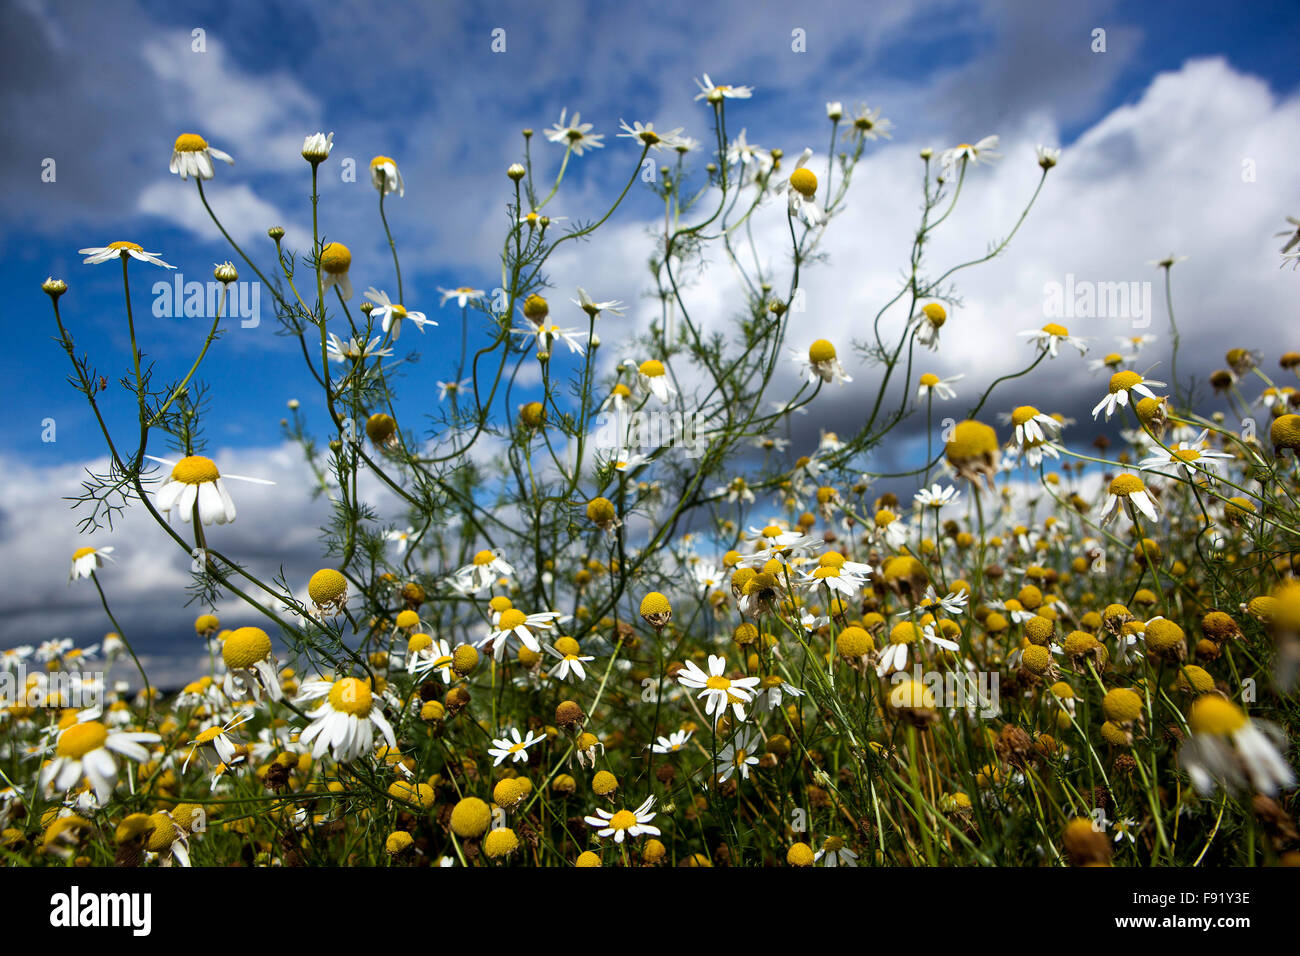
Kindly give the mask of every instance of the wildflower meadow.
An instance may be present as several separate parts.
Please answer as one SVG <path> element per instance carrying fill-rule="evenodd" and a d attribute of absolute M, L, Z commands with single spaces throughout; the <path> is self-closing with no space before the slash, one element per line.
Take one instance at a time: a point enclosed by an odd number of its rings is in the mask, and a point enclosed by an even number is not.
<path fill-rule="evenodd" d="M 1215 266 L 1173 254 L 1135 265 L 1154 291 L 1146 328 L 1100 330 L 1084 310 L 1129 289 L 1060 287 L 1060 309 L 1023 328 L 983 316 L 980 331 L 1014 363 L 1006 374 L 934 372 L 967 313 L 963 284 L 1023 251 L 1022 233 L 1071 161 L 1069 146 L 1009 147 L 992 127 L 912 153 L 909 240 L 895 249 L 871 307 L 825 333 L 832 302 L 805 291 L 816 274 L 848 287 L 859 277 L 827 249 L 872 157 L 912 120 L 886 100 L 857 104 L 816 89 L 815 140 L 751 143 L 745 112 L 768 94 L 762 78 L 721 71 L 680 76 L 694 107 L 669 127 L 629 114 L 614 126 L 589 121 L 580 95 L 526 129 L 483 131 L 513 154 L 474 201 L 496 244 L 471 285 L 426 286 L 394 216 L 434 193 L 384 141 L 345 142 L 328 128 L 290 128 L 268 146 L 294 162 L 292 226 L 256 219 L 256 201 L 224 202 L 250 162 L 216 127 L 176 127 L 174 139 L 142 144 L 138 179 L 181 182 L 224 258 L 111 230 L 87 239 L 73 270 L 43 277 L 43 324 L 67 381 L 50 384 L 88 409 L 100 452 L 65 508 L 82 536 L 58 572 L 103 612 L 91 633 L 40 634 L 0 652 L 0 858 L 10 867 L 754 868 L 1007 867 L 1271 867 L 1300 864 L 1295 743 L 1300 732 L 1300 341 L 1281 320 L 1270 342 L 1243 341 L 1211 365 L 1178 326 L 1199 304 L 1179 295 L 1183 275 Z M 159 679 L 116 611 L 125 554 L 149 551 L 189 570 L 153 600 L 189 670 Z M 230 394 L 264 393 L 305 480 L 291 484 L 227 462 L 214 432 Z M 316 503 L 325 519 L 303 537 L 316 556 L 312 573 L 286 570 L 271 526 L 264 550 L 231 546 L 248 502 Z M 276 354 L 312 387 L 285 399 L 272 378 L 207 374 L 255 311 L 287 347 Z M 112 282 L 117 338 L 84 345 L 79 283 Z M 161 300 L 205 333 L 189 358 L 158 360 Z M 581 266 L 609 243 L 633 244 L 644 269 L 636 288 Z M 367 216 L 336 215 L 325 187 L 350 173 L 369 197 Z M 1053 384 L 1069 371 L 1094 382 L 1087 416 L 1067 416 Z M 1300 231 L 1281 214 L 1267 267 L 1290 277 Z M 982 251 L 949 260 L 934 245 L 948 233 L 974 238 Z M 1009 164 L 1033 173 L 1015 193 L 990 178 Z M 848 403 L 850 427 L 818 425 L 828 401 Z M 656 210 L 646 231 L 619 230 L 647 197 Z M 580 285 L 552 281 L 559 257 L 578 262 Z M 694 293 L 715 283 L 727 293 L 705 313 Z M 436 355 L 448 372 L 430 375 L 416 355 Z M 384 250 L 360 269 L 359 246 Z"/>

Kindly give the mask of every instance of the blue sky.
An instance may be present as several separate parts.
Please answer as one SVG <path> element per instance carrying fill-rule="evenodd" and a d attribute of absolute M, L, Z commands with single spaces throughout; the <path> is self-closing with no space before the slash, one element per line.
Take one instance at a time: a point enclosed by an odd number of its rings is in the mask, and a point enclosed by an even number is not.
<path fill-rule="evenodd" d="M 1149 280 L 1148 260 L 1174 250 L 1188 253 L 1186 336 L 1208 371 L 1235 334 L 1264 347 L 1294 300 L 1290 272 L 1278 273 L 1274 233 L 1296 211 L 1300 10 L 1294 3 L 754 3 L 616 3 L 364 4 L 130 2 L 106 4 L 3 0 L 0 170 L 7 184 L 0 241 L 0 289 L 10 317 L 0 447 L 11 487 L 0 505 L 0 558 L 24 566 L 0 645 L 25 634 L 66 577 L 66 555 L 78 544 L 75 518 L 57 498 L 102 447 L 88 410 L 71 389 L 40 281 L 52 273 L 70 284 L 61 306 L 78 345 L 112 381 L 129 369 L 119 268 L 82 265 L 77 249 L 129 238 L 160 254 L 193 281 L 233 254 L 167 164 L 176 134 L 196 131 L 237 160 L 208 185 L 211 202 L 255 259 L 270 263 L 265 227 L 281 223 L 297 251 L 310 244 L 309 171 L 298 152 L 305 133 L 335 131 L 335 153 L 322 172 L 322 229 L 354 250 L 353 283 L 393 290 L 392 267 L 364 166 L 375 153 L 396 158 L 408 188 L 386 206 L 402 255 L 407 304 L 442 320 L 441 328 L 403 334 L 401 347 L 423 353 L 408 369 L 404 408 L 423 413 L 436 402 L 435 380 L 451 378 L 459 313 L 438 307 L 437 286 L 495 287 L 509 185 L 502 170 L 520 155 L 519 129 L 532 126 L 538 170 L 554 169 L 562 151 L 539 136 L 568 107 L 606 135 L 606 148 L 573 161 L 555 210 L 576 220 L 597 216 L 624 182 L 638 150 L 614 136 L 620 119 L 650 121 L 708 140 L 709 110 L 694 101 L 696 75 L 755 87 L 754 97 L 729 108 L 728 130 L 795 156 L 805 145 L 825 151 L 825 101 L 878 105 L 896 126 L 859 172 L 825 282 L 842 266 L 855 281 L 848 295 L 809 277 L 815 317 L 850 336 L 857 308 L 881 301 L 906 253 L 916 151 L 1000 133 L 1007 158 L 985 176 L 947 250 L 979 247 L 1010 218 L 1035 181 L 1034 143 L 1065 146 L 1060 172 L 1011 253 L 966 287 L 968 318 L 933 370 L 988 381 L 1008 358 L 982 349 L 993 325 L 1038 326 L 1042 285 L 1068 275 Z M 309 379 L 289 340 L 277 336 L 267 297 L 258 329 L 233 328 L 213 347 L 202 374 L 216 395 L 207 426 L 212 450 L 226 450 L 249 473 L 292 474 L 278 425 L 288 398 L 310 398 Z M 605 242 L 556 261 L 554 299 L 567 300 L 576 284 L 632 304 L 628 326 L 637 327 L 653 203 L 636 189 Z M 133 263 L 134 304 L 160 380 L 184 374 L 206 330 L 207 320 L 151 317 L 152 283 L 172 275 Z M 242 546 L 312 566 L 314 533 L 302 529 L 272 544 L 241 523 Z M 1048 380 L 1063 409 L 1077 415 L 1097 388 L 1080 361 Z M 850 431 L 859 406 L 829 394 L 814 425 Z M 57 626 L 98 635 L 97 607 L 79 594 Z M 134 399 L 114 386 L 105 407 L 117 429 L 131 427 Z M 148 599 L 141 589 L 122 614 L 148 629 Z M 881 471 L 916 451 L 917 435 L 898 446 Z M 341 182 L 340 163 L 355 158 L 359 182 Z M 57 442 L 40 441 L 45 418 L 57 421 Z M 56 182 L 40 181 L 45 158 L 57 161 Z M 490 50 L 495 28 L 505 29 L 506 53 Z M 806 52 L 791 51 L 793 29 L 806 31 Z M 1240 167 L 1248 159 L 1259 178 L 1244 187 Z M 1106 30 L 1106 52 L 1090 49 L 1096 28 Z M 192 51 L 192 30 L 205 30 L 206 50 Z"/>

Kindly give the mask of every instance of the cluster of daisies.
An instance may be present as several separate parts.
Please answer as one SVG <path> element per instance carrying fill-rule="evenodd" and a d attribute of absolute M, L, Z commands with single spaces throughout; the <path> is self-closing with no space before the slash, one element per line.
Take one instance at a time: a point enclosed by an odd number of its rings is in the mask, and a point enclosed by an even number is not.
<path fill-rule="evenodd" d="M 1113 864 L 1300 863 L 1294 799 L 1300 632 L 1299 486 L 1300 392 L 1267 376 L 1260 352 L 1234 348 L 1208 380 L 1223 410 L 1193 414 L 1170 387 L 1138 370 L 1156 337 L 1144 333 L 1088 364 L 1099 383 L 1093 421 L 1122 421 L 1120 449 L 1101 439 L 1087 455 L 1068 445 L 1075 422 L 1058 411 L 1023 404 L 948 424 L 933 460 L 881 491 L 873 475 L 849 470 L 855 442 L 824 431 L 806 450 L 771 434 L 745 436 L 766 462 L 758 474 L 744 463 L 701 486 L 710 520 L 682 524 L 649 478 L 664 460 L 622 444 L 588 476 L 575 469 L 562 522 L 584 546 L 554 550 L 524 535 L 493 542 L 473 514 L 457 529 L 417 514 L 406 528 L 375 528 L 366 555 L 285 583 L 278 604 L 199 616 L 182 640 L 190 670 L 171 686 L 153 684 L 125 633 L 83 648 L 63 637 L 0 651 L 0 852 L 19 862 L 91 865 L 691 866 L 772 865 L 841 867 L 965 863 Z M 749 142 L 744 128 L 714 156 L 713 181 L 784 201 L 785 215 L 815 232 L 831 219 L 837 199 L 806 148 L 795 161 Z M 150 461 L 140 492 L 156 514 L 199 542 L 239 516 L 227 481 L 272 482 L 223 472 L 212 458 L 191 454 Z M 598 317 L 623 315 L 623 304 L 578 289 L 570 304 L 588 318 L 587 329 L 557 323 L 543 294 L 520 295 L 519 316 L 503 316 L 481 288 L 439 288 L 440 305 L 489 312 L 518 353 L 591 361 Z M 325 391 L 345 395 L 393 355 L 403 328 L 434 329 L 439 322 L 404 302 L 371 285 L 361 306 L 368 328 L 320 334 Z M 668 353 L 619 361 L 605 394 L 585 396 L 601 411 L 680 410 L 684 388 Z M 787 351 L 800 395 L 853 384 L 834 342 L 818 337 Z M 82 545 L 72 552 L 68 582 L 108 594 L 133 554 L 120 542 Z M 1094 345 L 1055 322 L 1019 333 L 1031 362 L 1078 362 Z M 996 135 L 921 156 L 944 184 L 1001 158 Z M 310 256 L 321 290 L 346 307 L 354 298 L 349 247 L 331 240 Z M 825 116 L 850 147 L 891 135 L 879 109 L 830 102 Z M 175 141 L 170 172 L 202 183 L 233 158 L 192 133 Z M 375 411 L 353 439 L 366 464 L 406 453 L 394 415 Z M 904 334 L 935 353 L 958 306 L 936 297 L 917 300 Z M 543 136 L 569 159 L 605 147 L 604 136 L 567 109 Z M 963 376 L 920 371 L 905 404 L 928 415 L 961 395 Z M 649 154 L 700 149 L 682 130 L 634 121 L 617 133 Z M 513 439 L 540 463 L 555 409 L 538 400 L 520 407 Z M 82 250 L 86 263 L 173 268 L 157 254 L 124 240 Z M 513 217 L 519 243 L 538 248 L 557 217 L 542 211 L 548 199 Z M 407 186 L 396 160 L 376 155 L 368 168 L 381 205 Z M 716 112 L 754 92 L 703 75 L 697 98 Z M 314 174 L 333 151 L 333 133 L 312 134 L 301 149 Z M 437 382 L 440 399 L 456 406 L 476 378 Z M 1268 419 L 1267 434 L 1239 427 L 1251 411 Z M 1059 163 L 1059 150 L 1038 147 L 1043 174 Z M 1279 360 L 1285 375 L 1300 374 L 1300 352 Z M 44 287 L 56 304 L 67 285 L 51 277 Z M 518 163 L 506 172 L 517 187 L 531 172 Z M 221 263 L 217 281 L 236 282 L 235 266 Z"/>

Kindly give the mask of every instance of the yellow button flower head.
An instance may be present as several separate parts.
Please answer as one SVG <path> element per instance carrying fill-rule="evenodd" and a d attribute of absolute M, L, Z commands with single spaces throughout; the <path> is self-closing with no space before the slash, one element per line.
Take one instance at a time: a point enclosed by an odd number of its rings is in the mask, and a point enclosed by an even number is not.
<path fill-rule="evenodd" d="M 945 454 L 948 461 L 960 475 L 977 484 L 982 475 L 990 489 L 994 488 L 992 478 L 996 474 L 999 448 L 996 432 L 992 427 L 974 420 L 964 420 L 953 427 L 945 446 Z"/>
<path fill-rule="evenodd" d="M 314 573 L 308 582 L 308 594 L 317 608 L 323 611 L 340 612 L 346 604 L 347 598 L 348 582 L 346 577 L 335 569 L 321 569 Z"/>
<path fill-rule="evenodd" d="M 468 797 L 459 801 L 453 809 L 450 819 L 450 825 L 453 832 L 461 838 L 476 838 L 482 836 L 488 829 L 491 824 L 491 810 L 484 801 L 476 797 Z"/>
<path fill-rule="evenodd" d="M 343 299 L 348 302 L 353 298 L 354 292 L 349 276 L 349 272 L 352 261 L 352 255 L 349 248 L 340 242 L 330 242 L 324 246 L 320 254 L 320 262 L 323 286 L 326 291 L 337 286 Z"/>
<path fill-rule="evenodd" d="M 659 592 L 652 591 L 646 594 L 640 605 L 640 613 L 643 619 L 656 628 L 663 628 L 671 618 L 672 614 L 671 604 L 665 596 Z"/>

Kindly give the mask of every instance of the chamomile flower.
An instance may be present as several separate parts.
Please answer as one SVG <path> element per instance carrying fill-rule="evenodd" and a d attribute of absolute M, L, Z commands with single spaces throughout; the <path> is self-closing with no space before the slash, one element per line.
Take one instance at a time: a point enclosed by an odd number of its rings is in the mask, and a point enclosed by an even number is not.
<path fill-rule="evenodd" d="M 639 384 L 644 392 L 651 394 L 662 403 L 667 404 L 676 391 L 667 374 L 664 364 L 656 359 L 648 359 L 640 364 L 637 368 Z"/>
<path fill-rule="evenodd" d="M 283 691 L 273 657 L 273 648 L 269 635 L 259 627 L 240 627 L 226 635 L 221 646 L 221 658 L 228 670 L 222 686 L 226 694 L 233 702 L 249 697 L 255 700 L 259 699 L 263 690 L 275 701 L 283 699 Z"/>
<path fill-rule="evenodd" d="M 927 586 L 926 591 L 911 613 L 917 615 L 922 615 L 939 611 L 955 617 L 960 615 L 965 611 L 969 598 L 969 592 L 965 590 L 951 591 L 940 598 L 933 584 Z"/>
<path fill-rule="evenodd" d="M 806 352 L 796 349 L 791 349 L 791 356 L 799 370 L 800 376 L 813 386 L 821 382 L 841 384 L 851 382 L 852 378 L 846 374 L 837 356 L 835 346 L 826 339 L 818 339 L 811 344 Z"/>
<path fill-rule="evenodd" d="M 543 650 L 559 662 L 550 670 L 550 675 L 560 681 L 582 682 L 586 679 L 586 671 L 583 665 L 594 660 L 593 656 L 580 654 L 578 642 L 570 637 L 561 637 L 552 645 L 543 645 Z"/>
<path fill-rule="evenodd" d="M 169 168 L 171 173 L 180 175 L 183 180 L 191 176 L 197 179 L 212 179 L 214 175 L 213 158 L 233 166 L 234 160 L 230 155 L 208 144 L 206 140 L 197 134 L 188 133 L 179 135 L 175 142 Z"/>
<path fill-rule="evenodd" d="M 789 213 L 799 218 L 809 226 L 814 227 L 824 222 L 827 216 L 816 201 L 818 186 L 818 177 L 807 165 L 813 154 L 812 148 L 805 148 L 796 162 L 796 166 L 786 181 L 777 187 L 777 192 L 783 192 L 787 195 Z"/>
<path fill-rule="evenodd" d="M 537 635 L 553 629 L 563 616 L 558 612 L 546 611 L 526 615 L 518 609 L 511 607 L 501 612 L 495 625 L 486 636 L 478 641 L 475 646 L 482 647 L 491 644 L 494 658 L 498 661 L 502 661 L 510 638 L 514 637 L 529 650 L 535 653 L 541 653 L 541 644 Z"/>
<path fill-rule="evenodd" d="M 939 334 L 947 319 L 947 312 L 943 305 L 937 302 L 926 303 L 913 319 L 916 324 L 916 341 L 933 351 L 938 350 Z"/>
<path fill-rule="evenodd" d="M 741 778 L 748 780 L 751 767 L 758 765 L 761 742 L 759 735 L 750 728 L 744 728 L 719 751 L 714 769 L 720 783 L 725 782 L 738 772 Z"/>
<path fill-rule="evenodd" d="M 1252 720 L 1233 702 L 1216 694 L 1203 694 L 1192 703 L 1187 719 L 1191 734 L 1183 744 L 1179 754 L 1180 763 L 1188 772 L 1196 789 L 1207 797 L 1219 786 L 1232 793 L 1252 790 L 1268 797 L 1295 785 L 1295 775 L 1281 753 L 1286 737 L 1273 725 Z"/>
<path fill-rule="evenodd" d="M 500 556 L 496 550 L 485 550 L 478 551 L 471 562 L 454 572 L 453 577 L 462 591 L 469 593 L 476 593 L 487 589 L 502 577 L 514 577 L 514 568 Z"/>
<path fill-rule="evenodd" d="M 329 333 L 326 349 L 329 358 L 334 361 L 353 363 L 363 361 L 368 358 L 378 358 L 391 356 L 393 352 L 391 348 L 381 348 L 382 336 L 376 336 L 363 343 L 353 336 L 345 343 L 333 333 Z"/>
<path fill-rule="evenodd" d="M 186 745 L 190 748 L 180 771 L 185 772 L 193 758 L 204 748 L 209 746 L 214 750 L 219 762 L 228 767 L 235 763 L 239 754 L 238 745 L 230 734 L 232 730 L 251 719 L 253 715 L 251 711 L 243 711 L 229 718 L 224 724 L 217 724 L 206 728 Z"/>
<path fill-rule="evenodd" d="M 613 837 L 614 841 L 620 845 L 626 839 L 634 839 L 644 835 L 657 836 L 661 835 L 660 829 L 649 824 L 658 814 L 651 812 L 655 799 L 652 794 L 635 810 L 624 809 L 613 813 L 603 808 L 598 808 L 593 816 L 584 817 L 584 821 L 597 829 L 597 836 L 603 838 Z"/>
<path fill-rule="evenodd" d="M 725 676 L 726 659 L 719 655 L 710 655 L 708 659 L 709 671 L 705 672 L 692 660 L 688 660 L 677 676 L 678 682 L 688 688 L 701 691 L 697 696 L 706 700 L 705 714 L 721 717 L 728 705 L 732 705 L 737 721 L 745 720 L 744 705 L 751 700 L 754 688 L 761 682 L 756 676 L 732 679 Z"/>
<path fill-rule="evenodd" d="M 87 256 L 83 264 L 99 264 L 113 260 L 130 258 L 169 269 L 176 268 L 158 258 L 159 254 L 146 252 L 139 244 L 127 241 L 115 241 L 104 247 L 91 247 L 80 249 L 78 253 Z"/>
<path fill-rule="evenodd" d="M 825 867 L 835 867 L 839 866 L 856 867 L 857 854 L 846 846 L 841 838 L 832 836 L 827 838 L 820 849 L 814 854 L 814 862 L 820 862 Z"/>
<path fill-rule="evenodd" d="M 407 547 L 411 545 L 415 532 L 414 527 L 408 527 L 405 529 L 393 529 L 386 532 L 385 535 L 386 540 L 395 544 L 398 555 L 404 554 Z"/>
<path fill-rule="evenodd" d="M 940 509 L 956 502 L 960 496 L 960 492 L 955 486 L 951 485 L 944 487 L 936 483 L 928 488 L 924 488 L 914 494 L 914 500 L 919 507 L 926 508 Z"/>
<path fill-rule="evenodd" d="M 952 384 L 964 378 L 964 374 L 960 374 L 943 379 L 932 373 L 925 373 L 920 376 L 917 392 L 917 400 L 925 400 L 931 396 L 941 400 L 951 400 L 957 396 Z"/>
<path fill-rule="evenodd" d="M 319 259 L 322 275 L 322 288 L 327 291 L 336 286 L 344 301 L 349 301 L 353 298 L 354 292 L 350 279 L 349 273 L 352 262 L 352 255 L 349 248 L 340 242 L 330 242 L 323 247 Z"/>
<path fill-rule="evenodd" d="M 612 300 L 597 302 L 580 286 L 577 290 L 579 298 L 571 301 L 578 306 L 592 318 L 597 318 L 606 311 L 612 315 L 623 315 L 622 302 L 618 300 Z"/>
<path fill-rule="evenodd" d="M 999 144 L 999 136 L 991 135 L 981 139 L 974 144 L 963 143 L 945 150 L 940 155 L 940 165 L 945 169 L 945 175 L 950 175 L 954 167 L 959 163 L 966 165 L 989 164 L 1001 158 L 1001 154 L 996 151 Z"/>
<path fill-rule="evenodd" d="M 89 546 L 85 546 L 76 550 L 72 556 L 69 581 L 90 578 L 94 571 L 103 566 L 103 559 L 112 560 L 111 556 L 114 548 L 110 546 L 97 548 Z"/>
<path fill-rule="evenodd" d="M 1193 441 L 1181 441 L 1171 448 L 1162 448 L 1151 456 L 1142 460 L 1139 466 L 1142 471 L 1153 471 L 1167 475 L 1176 475 L 1180 470 L 1188 479 L 1207 472 L 1216 472 L 1222 461 L 1231 460 L 1233 455 L 1223 452 L 1210 450 L 1207 441 L 1208 429 L 1203 429 Z"/>
<path fill-rule="evenodd" d="M 149 760 L 149 751 L 142 745 L 161 742 L 157 733 L 128 732 L 111 729 L 87 712 L 80 719 L 61 730 L 55 742 L 54 758 L 43 767 L 40 776 L 41 785 L 53 784 L 57 791 L 66 792 L 84 779 L 89 782 L 99 803 L 103 805 L 109 800 L 116 785 L 119 770 L 113 754 L 139 762 Z"/>
<path fill-rule="evenodd" d="M 679 752 L 684 748 L 693 735 L 693 731 L 679 730 L 671 733 L 666 737 L 660 735 L 651 747 L 654 753 L 664 755 Z"/>
<path fill-rule="evenodd" d="M 528 760 L 527 748 L 542 742 L 546 739 L 545 735 L 534 735 L 533 731 L 529 730 L 526 736 L 522 736 L 517 728 L 511 728 L 509 736 L 493 739 L 493 745 L 488 751 L 489 755 L 495 757 L 494 766 L 498 766 L 508 759 L 514 762 L 524 762 Z"/>
<path fill-rule="evenodd" d="M 637 120 L 630 126 L 624 121 L 620 120 L 620 126 L 623 131 L 616 135 L 621 138 L 627 138 L 636 140 L 648 148 L 657 151 L 674 148 L 678 138 L 683 131 L 681 126 L 669 131 L 655 131 L 653 122 L 644 124 Z"/>
<path fill-rule="evenodd" d="M 436 382 L 439 392 L 439 402 L 445 401 L 449 395 L 456 395 L 472 383 L 472 379 L 467 378 L 459 381 L 451 381 L 447 382 L 441 381 Z"/>
<path fill-rule="evenodd" d="M 1045 170 L 1055 167 L 1058 163 L 1060 158 L 1061 152 L 1061 148 L 1054 148 L 1039 144 L 1036 148 L 1036 157 L 1038 165 Z"/>
<path fill-rule="evenodd" d="M 422 331 L 426 324 L 437 326 L 437 322 L 429 318 L 422 312 L 407 309 L 401 304 L 392 302 L 384 291 L 372 287 L 366 290 L 366 296 L 376 306 L 370 315 L 379 318 L 383 332 L 391 335 L 394 340 L 399 337 L 403 321 L 409 319 Z"/>
<path fill-rule="evenodd" d="M 1067 344 L 1077 349 L 1081 355 L 1085 354 L 1088 348 L 1086 339 L 1071 335 L 1065 326 L 1052 322 L 1045 325 L 1039 329 L 1032 329 L 1019 332 L 1019 336 L 1030 338 L 1033 343 L 1054 358 L 1058 356 L 1061 344 Z"/>
<path fill-rule="evenodd" d="M 543 322 L 528 328 L 512 328 L 510 333 L 527 338 L 531 337 L 536 339 L 536 347 L 539 354 L 550 354 L 556 341 L 561 341 L 568 347 L 571 353 L 584 354 L 584 346 L 582 340 L 588 335 L 586 331 L 561 327 L 555 324 Z"/>
<path fill-rule="evenodd" d="M 454 657 L 448 641 L 423 633 L 415 633 L 408 640 L 406 666 L 407 672 L 418 679 L 422 679 L 434 672 L 444 684 L 450 685 L 454 679 Z"/>
<path fill-rule="evenodd" d="M 158 509 L 171 514 L 174 509 L 183 522 L 190 522 L 196 508 L 202 525 L 225 524 L 236 519 L 236 508 L 224 484 L 224 478 L 246 481 L 264 485 L 275 485 L 273 481 L 236 475 L 222 475 L 209 457 L 193 455 L 174 462 L 148 455 L 153 461 L 172 466 L 170 477 L 155 495 L 155 503 Z"/>
<path fill-rule="evenodd" d="M 695 81 L 701 92 L 695 96 L 695 100 L 705 100 L 711 103 L 718 103 L 724 99 L 749 99 L 752 95 L 752 87 L 744 86 L 733 86 L 722 84 L 714 84 L 709 75 L 705 73 L 702 80 L 697 78 Z"/>
<path fill-rule="evenodd" d="M 545 138 L 552 142 L 566 145 L 576 156 L 580 156 L 588 149 L 603 148 L 603 134 L 591 134 L 593 124 L 580 122 L 580 114 L 576 111 L 570 120 L 566 120 L 567 107 L 561 113 L 559 121 L 549 130 L 544 131 Z"/>
<path fill-rule="evenodd" d="M 301 154 L 314 167 L 329 157 L 333 147 L 333 131 L 327 133 L 319 132 L 305 136 Z"/>
<path fill-rule="evenodd" d="M 465 309 L 471 302 L 477 301 L 485 295 L 485 291 L 466 286 L 462 286 L 451 289 L 437 287 L 441 297 L 440 305 L 444 306 L 450 301 L 455 299 L 459 308 Z"/>
<path fill-rule="evenodd" d="M 373 158 L 370 163 L 370 172 L 372 184 L 382 196 L 396 191 L 400 196 L 404 196 L 404 182 L 400 171 L 395 161 L 389 157 L 380 155 Z"/>
<path fill-rule="evenodd" d="M 1129 370 L 1112 374 L 1108 388 L 1108 394 L 1091 410 L 1095 420 L 1104 409 L 1107 421 L 1119 407 L 1127 407 L 1130 403 L 1130 393 L 1147 397 L 1156 398 L 1150 387 L 1163 387 L 1166 383 L 1145 379 L 1140 373 Z"/>
<path fill-rule="evenodd" d="M 865 104 L 859 104 L 856 111 L 851 120 L 854 134 L 866 140 L 874 140 L 878 138 L 890 139 L 893 123 L 890 119 L 881 117 L 881 108 L 872 110 Z"/>
<path fill-rule="evenodd" d="M 376 729 L 390 747 L 397 747 L 397 742 L 392 728 L 375 698 L 369 682 L 353 677 L 346 677 L 335 681 L 315 680 L 303 682 L 296 704 L 322 699 L 320 706 L 306 714 L 311 722 L 298 738 L 303 746 L 312 746 L 313 759 L 320 759 L 329 751 L 338 763 L 350 763 L 374 752 L 374 736 Z"/>
<path fill-rule="evenodd" d="M 1121 474 L 1112 479 L 1108 488 L 1108 493 L 1098 515 L 1103 525 L 1108 523 L 1118 515 L 1119 510 L 1116 506 L 1121 504 L 1131 521 L 1136 521 L 1136 514 L 1140 513 L 1151 521 L 1158 521 L 1159 516 L 1156 504 L 1139 477 L 1132 474 Z"/>

